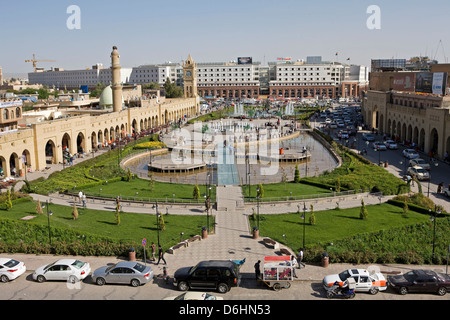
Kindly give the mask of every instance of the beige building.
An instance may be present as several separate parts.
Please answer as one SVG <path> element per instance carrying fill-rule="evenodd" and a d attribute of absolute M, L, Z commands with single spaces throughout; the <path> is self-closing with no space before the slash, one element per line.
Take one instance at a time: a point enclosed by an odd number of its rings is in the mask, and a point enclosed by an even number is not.
<path fill-rule="evenodd" d="M 436 157 L 442 159 L 450 152 L 450 96 L 446 95 L 449 88 L 444 86 L 443 94 L 424 93 L 417 90 L 417 85 L 414 81 L 420 72 L 400 71 L 398 72 L 373 72 L 370 76 L 369 89 L 362 105 L 362 111 L 365 123 L 370 129 L 374 128 L 380 132 L 384 133 L 402 143 L 409 146 L 413 144 L 427 154 L 431 153 Z M 450 65 L 436 65 L 431 68 L 431 73 L 438 72 L 450 72 Z"/>
<path fill-rule="evenodd" d="M 14 171 L 18 174 L 24 174 L 25 170 L 42 170 L 50 164 L 63 163 L 63 151 L 66 147 L 71 154 L 83 153 L 88 154 L 101 144 L 116 141 L 134 133 L 167 125 L 178 120 L 183 117 L 191 117 L 199 113 L 199 99 L 196 93 L 196 79 L 195 64 L 189 56 L 189 62 L 185 66 L 185 71 L 190 75 L 185 83 L 185 88 L 189 88 L 189 92 L 183 99 L 139 99 L 135 96 L 133 107 L 126 106 L 126 101 L 122 95 L 122 86 L 118 82 L 113 80 L 114 90 L 110 91 L 111 106 L 103 110 L 65 110 L 62 117 L 58 119 L 29 124 L 24 128 L 18 128 L 0 133 L 0 166 L 3 170 L 4 176 L 10 177 Z M 118 54 L 115 47 L 112 56 L 114 71 L 120 68 Z M 22 117 L 22 111 L 17 111 L 17 106 L 8 104 L 8 114 L 11 115 L 11 109 Z"/>

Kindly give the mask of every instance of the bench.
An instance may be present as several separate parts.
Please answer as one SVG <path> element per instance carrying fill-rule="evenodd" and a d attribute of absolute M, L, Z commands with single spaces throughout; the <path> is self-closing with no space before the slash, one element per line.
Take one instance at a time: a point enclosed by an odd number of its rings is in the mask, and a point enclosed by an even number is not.
<path fill-rule="evenodd" d="M 188 244 L 195 241 L 200 240 L 202 239 L 200 235 L 196 235 L 191 238 L 186 240 L 188 243 Z"/>
<path fill-rule="evenodd" d="M 173 246 L 167 250 L 167 253 L 171 254 L 175 254 L 175 250 L 180 249 L 178 248 L 183 248 L 188 246 L 187 241 L 183 241 L 177 244 L 178 245 Z"/>
<path fill-rule="evenodd" d="M 269 238 L 264 238 L 263 241 L 265 244 L 273 247 L 273 249 L 279 249 L 279 243 Z"/>

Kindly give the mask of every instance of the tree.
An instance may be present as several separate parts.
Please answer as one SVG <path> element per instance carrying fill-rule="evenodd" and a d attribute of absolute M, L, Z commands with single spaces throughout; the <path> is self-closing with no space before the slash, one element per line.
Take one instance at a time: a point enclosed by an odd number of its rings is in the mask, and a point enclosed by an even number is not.
<path fill-rule="evenodd" d="M 166 98 L 179 98 L 183 96 L 183 89 L 182 89 L 179 87 L 178 87 L 170 81 L 170 77 L 169 79 L 168 77 L 164 85 L 165 94 Z"/>
<path fill-rule="evenodd" d="M 36 214 L 40 215 L 41 214 L 43 213 L 42 207 L 39 198 L 36 205 Z"/>
<path fill-rule="evenodd" d="M 120 215 L 119 210 L 120 206 L 118 202 L 116 206 L 115 215 L 116 225 L 120 225 Z"/>
<path fill-rule="evenodd" d="M 299 183 L 300 181 L 300 172 L 298 166 L 298 164 L 296 164 L 295 170 L 294 181 L 295 183 Z"/>
<path fill-rule="evenodd" d="M 72 214 L 73 220 L 76 220 L 78 217 L 78 212 L 77 207 L 75 201 L 73 204 L 73 209 Z"/>
<path fill-rule="evenodd" d="M 11 193 L 9 189 L 8 189 L 6 194 L 5 205 L 7 211 L 8 211 L 12 208 Z"/>
<path fill-rule="evenodd" d="M 258 185 L 257 195 L 259 198 L 263 198 L 264 194 L 264 190 L 262 185 L 260 182 Z"/>
<path fill-rule="evenodd" d="M 405 216 L 406 218 L 409 209 L 406 201 L 405 199 L 403 206 L 403 216 Z"/>
<path fill-rule="evenodd" d="M 150 178 L 149 183 L 149 188 L 152 193 L 154 189 L 155 182 L 153 178 L 153 174 L 151 173 L 149 173 L 148 176 Z"/>
<path fill-rule="evenodd" d="M 310 215 L 309 220 L 310 225 L 315 225 L 316 223 L 316 219 L 314 213 L 314 208 L 312 204 L 310 206 L 310 211 L 311 211 Z"/>
<path fill-rule="evenodd" d="M 200 191 L 198 185 L 195 185 L 194 187 L 193 194 L 193 198 L 197 200 L 200 198 Z"/>
<path fill-rule="evenodd" d="M 42 88 L 41 88 L 37 90 L 38 94 L 38 99 L 44 100 L 49 98 L 49 93 L 46 89 Z"/>
<path fill-rule="evenodd" d="M 366 220 L 368 216 L 368 212 L 363 199 L 362 201 L 361 199 L 360 219 Z"/>
<path fill-rule="evenodd" d="M 128 182 L 132 181 L 133 177 L 132 172 L 131 174 L 130 168 L 128 168 L 127 177 L 127 181 L 130 181 Z"/>
<path fill-rule="evenodd" d="M 163 215 L 159 215 L 158 221 L 159 229 L 160 231 L 164 231 L 166 229 L 165 225 L 165 221 L 164 220 Z"/>

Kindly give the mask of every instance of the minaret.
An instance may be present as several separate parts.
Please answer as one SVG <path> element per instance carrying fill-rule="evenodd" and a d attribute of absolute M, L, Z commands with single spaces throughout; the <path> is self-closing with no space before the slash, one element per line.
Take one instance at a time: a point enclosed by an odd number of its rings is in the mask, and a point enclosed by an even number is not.
<path fill-rule="evenodd" d="M 3 85 L 3 80 L 2 67 L 0 67 L 0 86 Z"/>
<path fill-rule="evenodd" d="M 112 67 L 111 65 L 112 73 L 112 80 L 113 102 L 113 112 L 117 112 L 121 111 L 122 107 L 122 91 L 121 76 L 120 56 L 115 45 L 111 54 Z"/>

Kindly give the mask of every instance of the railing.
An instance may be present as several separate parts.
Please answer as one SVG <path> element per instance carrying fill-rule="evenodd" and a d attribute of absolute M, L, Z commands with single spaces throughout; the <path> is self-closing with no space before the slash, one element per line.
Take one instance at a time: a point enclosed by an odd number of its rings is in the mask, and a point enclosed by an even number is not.
<path fill-rule="evenodd" d="M 279 197 L 265 197 L 261 198 L 251 197 L 245 197 L 244 200 L 246 202 L 277 202 L 281 201 L 304 200 L 318 199 L 331 198 L 352 195 L 363 193 L 363 190 L 348 190 L 350 191 L 336 192 L 331 192 L 319 194 L 301 195 L 294 195 Z M 375 193 L 371 195 L 376 195 Z"/>

